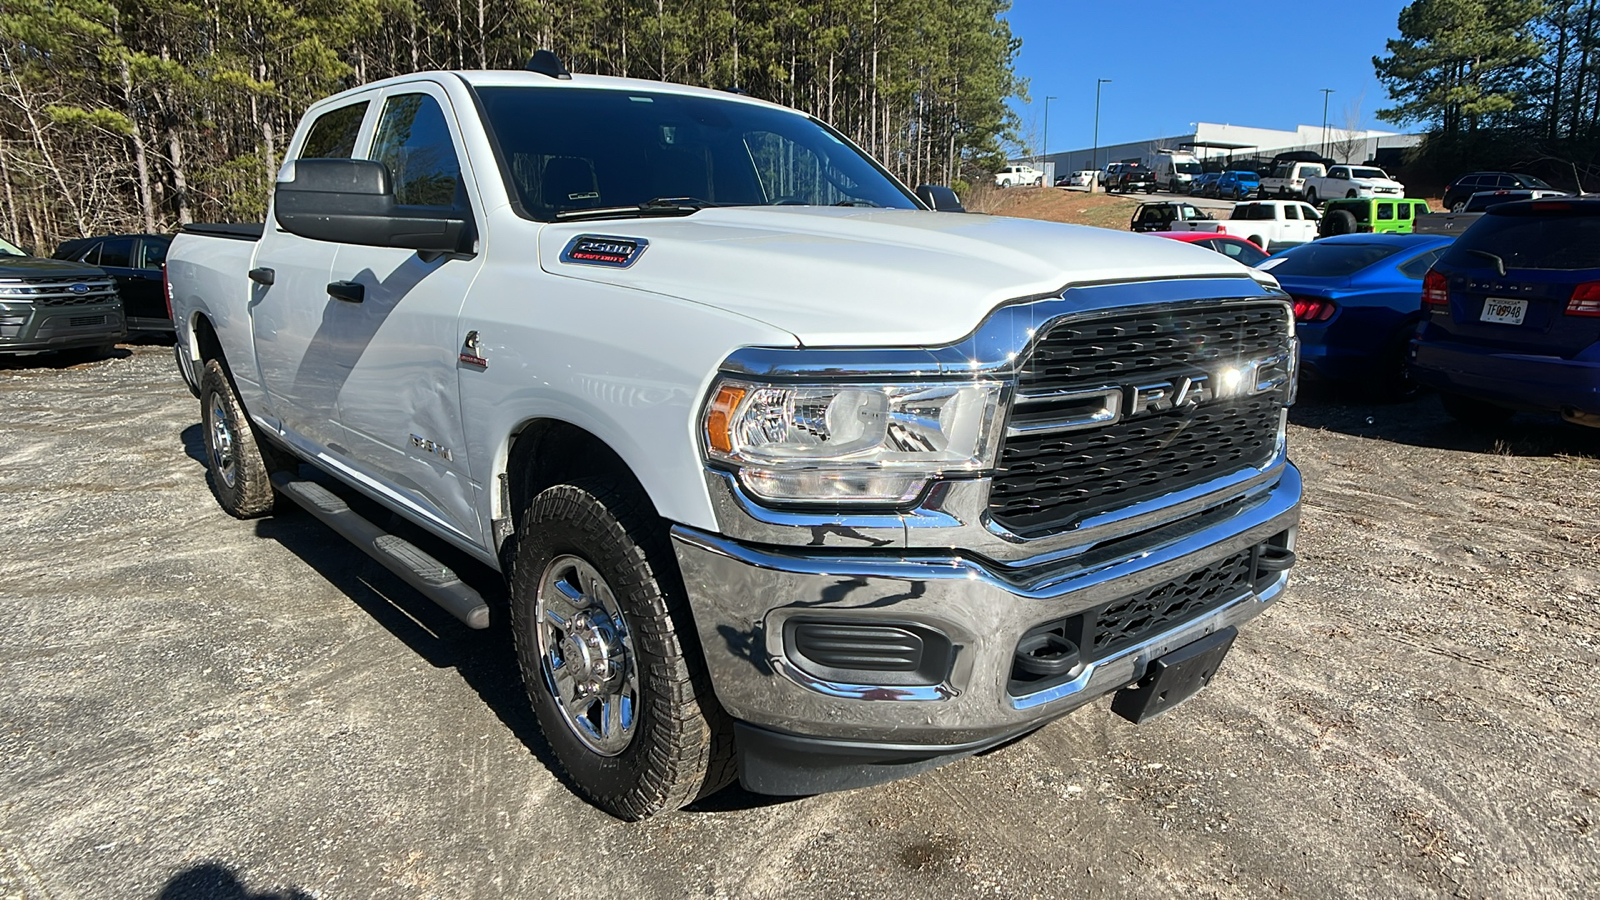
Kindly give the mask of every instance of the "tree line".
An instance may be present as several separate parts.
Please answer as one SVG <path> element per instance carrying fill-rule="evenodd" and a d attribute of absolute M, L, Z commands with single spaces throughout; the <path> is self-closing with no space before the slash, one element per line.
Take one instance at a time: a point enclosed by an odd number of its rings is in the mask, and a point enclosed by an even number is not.
<path fill-rule="evenodd" d="M 1003 17 L 1010 0 L 348 0 L 3 0 L 0 11 L 0 212 L 5 236 L 45 252 L 63 237 L 122 231 L 164 232 L 190 220 L 259 220 L 286 145 L 305 106 L 331 93 L 397 74 L 434 69 L 520 68 L 537 47 L 554 49 L 572 71 L 735 89 L 812 113 L 845 132 L 907 182 L 951 182 L 1002 163 L 1000 142 L 1016 124 L 1004 101 L 1023 91 L 1012 64 L 1019 45 Z"/>
<path fill-rule="evenodd" d="M 1432 131 L 1421 153 L 1443 165 L 1499 167 L 1522 165 L 1563 173 L 1565 181 L 1600 181 L 1600 0 L 1418 0 L 1406 6 L 1398 16 L 1399 38 L 1387 41 L 1387 53 L 1372 60 L 1395 105 L 1377 111 L 1378 118 L 1399 124 L 1422 124 Z"/>

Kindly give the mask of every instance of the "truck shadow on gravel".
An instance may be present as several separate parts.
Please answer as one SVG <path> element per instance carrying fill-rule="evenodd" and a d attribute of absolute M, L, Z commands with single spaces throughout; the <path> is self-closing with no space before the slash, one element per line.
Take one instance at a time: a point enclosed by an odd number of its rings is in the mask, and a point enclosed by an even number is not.
<path fill-rule="evenodd" d="M 258 892 L 249 890 L 232 868 L 216 862 L 206 862 L 191 867 L 173 877 L 162 889 L 156 900 L 313 900 L 311 895 L 296 888 Z"/>
<path fill-rule="evenodd" d="M 1503 425 L 1492 429 L 1475 429 L 1456 422 L 1445 413 L 1436 394 L 1426 392 L 1411 401 L 1388 403 L 1376 402 L 1356 390 L 1326 383 L 1304 382 L 1296 404 L 1290 411 L 1291 425 L 1427 448 L 1522 457 L 1576 456 L 1600 459 L 1600 429 L 1590 429 L 1566 423 L 1553 414 L 1519 413 Z"/>
<path fill-rule="evenodd" d="M 301 473 L 334 491 L 364 517 L 421 548 L 447 566 L 482 596 L 490 608 L 491 625 L 483 631 L 471 630 L 289 501 L 283 499 L 273 515 L 256 521 L 256 536 L 274 540 L 308 565 L 432 667 L 454 669 L 484 703 L 546 769 L 575 796 L 583 797 L 556 759 L 526 698 L 511 631 L 509 599 L 502 575 L 375 504 L 302 466 Z M 752 794 L 736 783 L 686 808 L 694 812 L 723 812 L 770 806 L 795 799 Z M 204 463 L 205 453 L 199 425 L 183 430 L 185 453 Z"/>

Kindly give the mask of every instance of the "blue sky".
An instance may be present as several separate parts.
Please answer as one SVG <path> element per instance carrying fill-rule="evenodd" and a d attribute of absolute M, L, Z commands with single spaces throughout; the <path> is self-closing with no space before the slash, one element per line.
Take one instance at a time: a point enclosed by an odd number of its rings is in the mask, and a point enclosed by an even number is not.
<path fill-rule="evenodd" d="M 1323 88 L 1332 88 L 1328 116 L 1331 125 L 1344 126 L 1348 106 L 1359 104 L 1359 127 L 1403 131 L 1376 119 L 1374 112 L 1390 101 L 1374 75 L 1371 57 L 1385 52 L 1385 40 L 1398 36 L 1396 21 L 1404 0 L 1341 0 L 1337 3 L 1213 4 L 1159 0 L 1084 3 L 1065 0 L 1016 0 L 1006 17 L 1022 45 L 1015 67 L 1027 80 L 1031 104 L 1012 103 L 1025 125 L 1042 133 L 1045 96 L 1056 96 L 1049 104 L 1049 149 L 1055 153 L 1092 144 L 1096 78 L 1113 79 L 1101 89 L 1100 145 L 1187 133 L 1192 122 L 1203 121 L 1266 128 L 1292 129 L 1296 124 L 1322 124 Z"/>

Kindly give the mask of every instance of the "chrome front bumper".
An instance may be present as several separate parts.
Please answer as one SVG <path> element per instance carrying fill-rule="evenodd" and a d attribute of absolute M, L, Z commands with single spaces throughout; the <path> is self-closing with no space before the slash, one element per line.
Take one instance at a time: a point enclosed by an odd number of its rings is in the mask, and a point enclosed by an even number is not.
<path fill-rule="evenodd" d="M 1142 677 L 1151 660 L 1207 634 L 1249 620 L 1280 597 L 1287 580 L 1286 571 L 1259 593 L 1247 591 L 1219 607 L 1089 665 L 1071 681 L 1031 694 L 1013 697 L 1008 688 L 1016 644 L 1027 630 L 1173 580 L 1296 528 L 1302 483 L 1296 467 L 1283 460 L 1268 483 L 1254 482 L 1234 501 L 1131 535 L 1017 564 L 945 549 L 885 546 L 877 550 L 758 545 L 678 526 L 671 534 L 715 691 L 726 711 L 743 722 L 785 734 L 930 747 L 967 745 L 1025 731 Z M 911 623 L 935 629 L 956 647 L 948 677 L 940 685 L 904 687 L 833 683 L 806 675 L 786 657 L 783 636 L 787 619 L 822 614 L 839 621 Z"/>

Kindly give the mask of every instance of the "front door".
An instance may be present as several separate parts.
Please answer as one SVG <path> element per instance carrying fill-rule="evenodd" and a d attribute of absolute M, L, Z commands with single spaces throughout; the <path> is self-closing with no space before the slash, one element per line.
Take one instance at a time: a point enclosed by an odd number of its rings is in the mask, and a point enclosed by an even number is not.
<path fill-rule="evenodd" d="M 338 355 L 348 363 L 338 409 L 354 459 L 367 477 L 376 480 L 390 497 L 444 533 L 480 545 L 483 534 L 475 505 L 460 409 L 458 373 L 462 348 L 458 314 L 481 265 L 479 256 L 459 254 L 432 255 L 396 248 L 342 245 L 334 262 L 331 279 L 358 285 L 363 299 L 331 311 L 343 340 Z M 388 166 L 399 204 L 473 215 L 475 190 L 465 166 L 450 99 L 440 88 L 425 84 L 407 84 L 384 95 L 367 157 Z"/>

